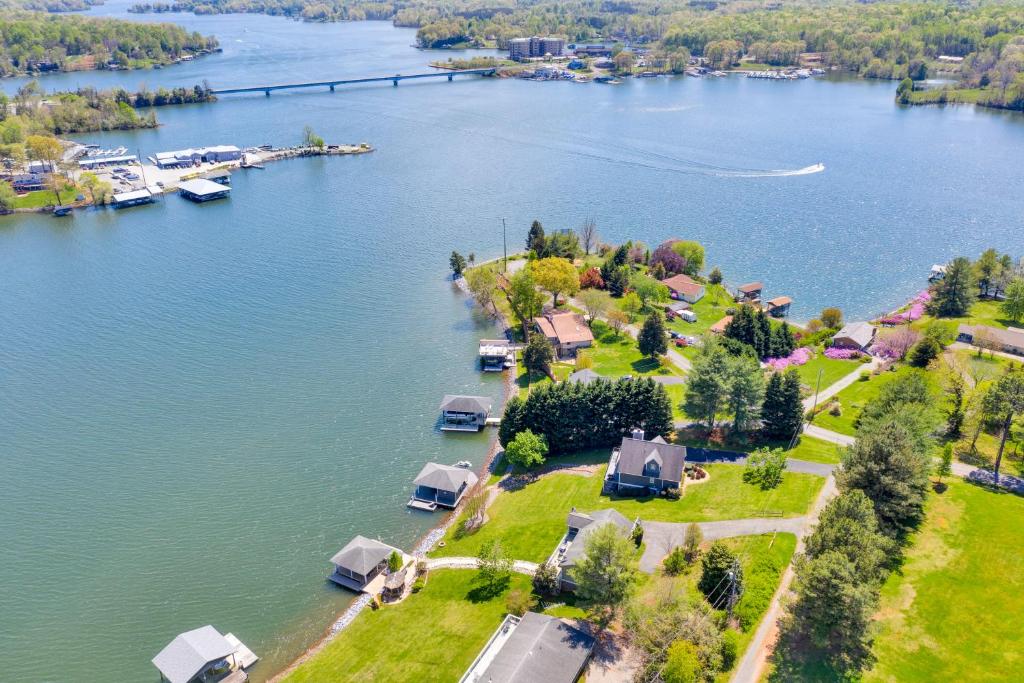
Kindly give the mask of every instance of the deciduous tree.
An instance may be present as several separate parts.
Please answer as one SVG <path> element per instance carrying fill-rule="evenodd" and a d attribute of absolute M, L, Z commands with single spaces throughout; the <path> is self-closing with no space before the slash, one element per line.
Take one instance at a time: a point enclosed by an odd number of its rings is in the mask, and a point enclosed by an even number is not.
<path fill-rule="evenodd" d="M 597 246 L 598 238 L 596 219 L 588 218 L 581 224 L 579 231 L 579 239 L 585 255 L 589 255 L 592 249 Z"/>
<path fill-rule="evenodd" d="M 576 269 L 570 261 L 564 258 L 556 257 L 546 257 L 533 262 L 530 267 L 536 282 L 541 288 L 550 292 L 553 298 L 553 305 L 557 307 L 559 302 L 558 298 L 561 293 L 571 296 L 577 293 L 580 287 L 579 275 Z"/>
<path fill-rule="evenodd" d="M 537 467 L 544 464 L 548 449 L 547 443 L 543 435 L 536 435 L 528 428 L 516 434 L 514 438 L 505 448 L 505 457 L 510 463 L 526 469 Z"/>
<path fill-rule="evenodd" d="M 603 628 L 610 623 L 622 605 L 632 593 L 638 579 L 635 556 L 635 546 L 619 527 L 611 524 L 601 526 L 587 537 L 583 554 L 571 571 L 577 586 L 575 594 L 591 604 L 598 624 Z"/>
<path fill-rule="evenodd" d="M 527 344 L 523 351 L 523 363 L 529 373 L 547 375 L 551 375 L 550 365 L 554 357 L 553 347 L 546 337 L 542 334 L 538 333 L 532 333 Z"/>
<path fill-rule="evenodd" d="M 1001 305 L 1002 312 L 1011 320 L 1018 323 L 1024 316 L 1024 279 L 1017 278 L 1012 280 L 1005 290 L 1005 298 Z"/>
<path fill-rule="evenodd" d="M 827 307 L 822 310 L 820 316 L 819 316 L 822 323 L 826 328 L 838 328 L 842 326 L 843 316 L 841 309 L 834 307 Z"/>

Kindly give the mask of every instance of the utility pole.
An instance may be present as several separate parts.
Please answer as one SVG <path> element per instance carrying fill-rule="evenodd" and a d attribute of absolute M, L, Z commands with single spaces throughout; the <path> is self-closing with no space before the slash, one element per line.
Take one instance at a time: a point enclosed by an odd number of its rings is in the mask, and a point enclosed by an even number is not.
<path fill-rule="evenodd" d="M 730 585 L 729 592 L 729 596 L 727 604 L 728 616 L 728 620 L 731 621 L 733 617 L 733 610 L 737 600 L 737 577 L 739 568 L 738 564 L 738 560 L 734 560 L 733 565 L 728 574 Z"/>
<path fill-rule="evenodd" d="M 823 368 L 820 368 L 817 378 L 815 393 L 815 397 L 812 409 L 812 416 L 816 409 L 818 401 L 818 397 L 820 388 L 820 384 L 823 372 Z"/>
<path fill-rule="evenodd" d="M 503 248 L 504 258 L 503 273 L 507 273 L 507 250 L 506 227 L 506 219 L 502 216 L 503 234 Z"/>

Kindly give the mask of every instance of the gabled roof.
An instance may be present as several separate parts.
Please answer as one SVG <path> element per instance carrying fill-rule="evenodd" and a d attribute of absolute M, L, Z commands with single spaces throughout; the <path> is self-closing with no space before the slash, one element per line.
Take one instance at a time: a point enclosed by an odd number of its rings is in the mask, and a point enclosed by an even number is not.
<path fill-rule="evenodd" d="M 205 668 L 207 664 L 221 660 L 232 654 L 237 649 L 210 624 L 179 635 L 153 658 L 152 662 L 170 683 L 186 683 Z"/>
<path fill-rule="evenodd" d="M 618 472 L 636 476 L 644 476 L 644 465 L 653 459 L 661 468 L 661 478 L 673 481 L 682 481 L 682 476 L 686 455 L 686 447 L 668 444 L 661 440 L 647 441 L 628 437 L 624 437 L 619 449 Z"/>
<path fill-rule="evenodd" d="M 1001 329 L 983 325 L 971 326 L 963 324 L 958 326 L 958 334 L 969 334 L 972 338 L 979 335 L 983 336 L 989 340 L 1005 347 L 1009 347 L 1024 350 L 1024 329 L 1010 327 L 1006 329 Z"/>
<path fill-rule="evenodd" d="M 593 334 L 582 315 L 571 312 L 545 315 L 534 319 L 542 334 L 549 338 L 555 338 L 559 344 L 593 341 Z"/>
<path fill-rule="evenodd" d="M 608 524 L 612 524 L 619 528 L 625 533 L 629 533 L 633 527 L 633 522 L 614 509 L 603 509 L 590 513 L 570 512 L 567 521 L 568 526 L 579 530 L 577 534 L 562 556 L 559 566 L 563 568 L 572 567 L 585 551 L 587 538 L 596 530 Z"/>
<path fill-rule="evenodd" d="M 727 315 L 715 323 L 709 328 L 709 332 L 713 333 L 720 334 L 724 333 L 726 327 L 732 320 L 734 316 Z"/>
<path fill-rule="evenodd" d="M 439 408 L 444 411 L 467 413 L 488 413 L 491 409 L 491 399 L 487 397 L 458 395 L 445 395 Z"/>
<path fill-rule="evenodd" d="M 594 638 L 554 617 L 527 611 L 488 666 L 476 679 L 482 683 L 574 683 L 580 674 L 594 647 Z"/>
<path fill-rule="evenodd" d="M 572 373 L 568 376 L 567 381 L 576 382 L 583 384 L 587 384 L 603 378 L 602 376 L 589 368 L 586 368 Z"/>
<path fill-rule="evenodd" d="M 769 308 L 773 308 L 780 307 L 786 305 L 791 304 L 793 300 L 788 296 L 779 296 L 768 301 L 767 304 Z"/>
<path fill-rule="evenodd" d="M 866 346 L 873 340 L 876 328 L 867 322 L 849 322 L 834 335 L 833 339 L 844 338 L 849 339 L 862 348 Z"/>
<path fill-rule="evenodd" d="M 435 463 L 426 463 L 414 481 L 415 485 L 428 487 L 445 491 L 457 492 L 464 482 L 470 487 L 476 484 L 478 480 L 477 476 L 467 469 Z"/>
<path fill-rule="evenodd" d="M 688 276 L 684 274 L 679 274 L 660 281 L 672 290 L 677 292 L 681 292 L 687 295 L 695 296 L 701 292 L 704 287 Z"/>
<path fill-rule="evenodd" d="M 738 287 L 738 291 L 745 293 L 750 293 L 761 290 L 765 287 L 762 282 L 751 282 Z"/>
<path fill-rule="evenodd" d="M 331 563 L 362 575 L 366 575 L 381 562 L 388 558 L 395 548 L 375 540 L 358 535 L 342 549 L 331 558 Z"/>

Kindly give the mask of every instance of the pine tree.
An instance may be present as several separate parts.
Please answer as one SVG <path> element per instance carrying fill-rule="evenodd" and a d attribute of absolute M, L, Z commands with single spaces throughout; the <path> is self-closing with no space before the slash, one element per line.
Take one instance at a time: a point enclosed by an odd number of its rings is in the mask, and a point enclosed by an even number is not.
<path fill-rule="evenodd" d="M 708 602 L 717 609 L 724 609 L 728 598 L 735 588 L 736 595 L 742 592 L 742 569 L 736 556 L 721 541 L 715 541 L 702 559 L 702 573 L 698 583 L 698 588 L 704 595 Z M 729 572 L 733 572 L 733 577 L 729 576 Z"/>
<path fill-rule="evenodd" d="M 929 304 L 929 310 L 935 315 L 948 317 L 961 316 L 966 314 L 976 299 L 976 281 L 972 265 L 966 257 L 956 257 L 947 267 L 945 275 L 934 288 L 933 296 Z"/>
<path fill-rule="evenodd" d="M 667 353 L 667 336 L 664 317 L 660 312 L 655 311 L 645 320 L 638 336 L 638 346 L 642 355 L 654 358 Z"/>
<path fill-rule="evenodd" d="M 498 435 L 500 443 L 505 446 L 512 442 L 516 435 L 525 428 L 523 422 L 525 409 L 523 400 L 518 396 L 513 395 L 509 400 L 506 405 L 499 427 Z"/>
<path fill-rule="evenodd" d="M 729 359 L 728 366 L 728 390 L 726 398 L 728 408 L 733 417 L 733 430 L 737 433 L 742 433 L 757 421 L 765 391 L 764 377 L 758 362 L 743 356 Z"/>
<path fill-rule="evenodd" d="M 540 221 L 534 220 L 531 225 L 528 234 L 526 242 L 526 246 L 528 250 L 533 251 L 538 258 L 543 258 L 546 254 L 546 243 L 544 230 Z"/>
<path fill-rule="evenodd" d="M 764 435 L 771 440 L 791 439 L 798 432 L 803 420 L 803 406 L 800 394 L 800 379 L 796 370 L 791 368 L 784 373 L 773 373 L 769 379 L 761 411 Z"/>
<path fill-rule="evenodd" d="M 709 338 L 699 352 L 694 362 L 687 381 L 683 406 L 684 411 L 693 418 L 705 424 L 708 430 L 714 429 L 717 413 L 724 408 L 728 386 L 728 356 L 723 347 Z"/>
<path fill-rule="evenodd" d="M 769 355 L 775 358 L 784 358 L 792 354 L 796 347 L 796 343 L 792 332 L 787 322 L 783 322 L 781 325 L 771 330 L 770 350 Z"/>

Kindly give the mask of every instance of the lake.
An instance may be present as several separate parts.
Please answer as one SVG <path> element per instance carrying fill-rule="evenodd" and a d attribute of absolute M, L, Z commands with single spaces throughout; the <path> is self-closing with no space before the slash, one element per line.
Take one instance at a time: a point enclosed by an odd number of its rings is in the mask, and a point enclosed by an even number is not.
<path fill-rule="evenodd" d="M 872 316 L 900 304 L 922 287 L 930 264 L 991 247 L 1024 254 L 1020 189 L 1024 184 L 1024 116 L 957 107 L 901 109 L 893 104 L 894 83 L 836 79 L 772 82 L 730 77 L 632 79 L 619 86 L 468 78 L 226 98 L 212 104 L 160 108 L 157 130 L 77 136 L 84 141 L 152 153 L 190 146 L 296 144 L 308 123 L 330 143 L 370 142 L 377 151 L 357 157 L 298 159 L 234 174 L 231 199 L 199 206 L 170 195 L 151 207 L 79 212 L 69 219 L 27 215 L 0 219 L 0 544 L 0 671 L 11 681 L 156 680 L 150 660 L 176 633 L 208 623 L 236 634 L 263 658 L 253 678 L 268 677 L 316 640 L 352 597 L 326 584 L 330 556 L 357 532 L 408 548 L 440 517 L 412 514 L 404 508 L 412 479 L 426 461 L 482 463 L 493 435 L 443 435 L 436 429 L 437 407 L 444 393 L 501 394 L 501 381 L 475 370 L 476 342 L 496 331 L 445 278 L 451 249 L 489 259 L 502 253 L 501 217 L 508 219 L 510 249 L 519 249 L 534 217 L 550 229 L 576 226 L 593 216 L 603 240 L 697 238 L 731 283 L 763 279 L 769 295 L 791 294 L 796 319 L 810 319 L 825 305 L 839 305 L 851 318 Z M 309 24 L 263 16 L 128 15 L 121 1 L 91 11 L 136 19 L 173 21 L 219 37 L 225 52 L 164 70 L 62 74 L 43 78 L 46 89 L 209 83 L 223 87 L 425 71 L 427 62 L 449 54 L 413 50 L 415 32 L 381 23 Z M 798 173 L 820 161 L 824 173 Z M 21 80 L 0 83 L 10 93 Z"/>

